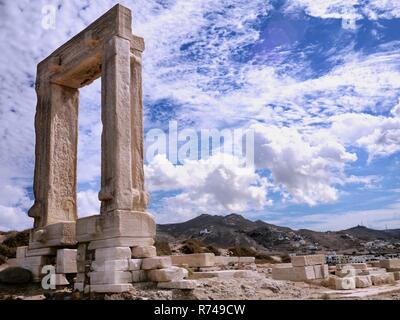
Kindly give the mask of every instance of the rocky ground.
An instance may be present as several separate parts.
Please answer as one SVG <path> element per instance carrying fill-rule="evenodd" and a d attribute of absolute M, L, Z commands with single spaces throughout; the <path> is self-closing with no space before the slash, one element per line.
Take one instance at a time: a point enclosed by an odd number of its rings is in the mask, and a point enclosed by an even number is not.
<path fill-rule="evenodd" d="M 195 300 L 288 300 L 339 299 L 346 299 L 342 297 L 335 297 L 326 293 L 327 289 L 315 284 L 309 284 L 301 282 L 278 281 L 267 278 L 263 279 L 213 279 L 200 279 L 198 288 L 192 291 L 178 290 L 160 290 L 151 284 L 147 284 L 135 287 L 130 293 L 103 295 L 92 295 L 90 296 L 72 292 L 71 288 L 66 288 L 62 290 L 52 291 L 44 291 L 39 284 L 34 284 L 21 286 L 0 285 L 0 300 L 4 299 L 21 300 L 43 300 L 47 299 L 54 300 L 78 300 L 93 299 L 116 300 L 182 300 L 186 299 Z M 356 299 L 379 300 L 400 300 L 400 285 L 397 292 L 385 293 Z"/>
<path fill-rule="evenodd" d="M 170 300 L 180 299 L 203 300 L 229 300 L 233 299 L 242 300 L 286 299 L 315 299 L 322 298 L 321 288 L 316 286 L 303 283 L 294 283 L 282 281 L 276 281 L 266 278 L 261 281 L 258 279 L 208 279 L 200 280 L 198 288 L 192 291 L 178 290 L 159 290 L 150 284 L 135 287 L 132 292 L 123 294 L 99 295 L 86 296 L 76 293 L 72 293 L 70 288 L 54 291 L 44 291 L 39 284 L 26 286 L 12 286 L 0 285 L 0 299 L 25 300 L 38 299 L 36 300 L 53 299 L 72 300 L 79 299 L 98 299 L 113 300 L 117 299 L 130 300 Z"/>
<path fill-rule="evenodd" d="M 392 285 L 347 291 L 337 291 L 326 288 L 319 283 L 310 283 L 272 280 L 268 271 L 271 264 L 257 265 L 259 278 L 237 278 L 225 279 L 211 278 L 198 280 L 198 287 L 194 290 L 160 290 L 152 283 L 137 284 L 131 292 L 120 294 L 98 295 L 99 294 L 85 295 L 73 291 L 69 286 L 61 290 L 43 290 L 39 284 L 19 285 L 10 285 L 0 284 L 0 300 L 8 299 L 17 300 L 78 300 L 93 299 L 116 300 L 180 300 L 184 299 L 199 300 L 286 300 L 341 299 L 394 300 L 400 300 L 400 282 Z M 7 265 L 1 265 L 0 269 L 4 269 Z"/>

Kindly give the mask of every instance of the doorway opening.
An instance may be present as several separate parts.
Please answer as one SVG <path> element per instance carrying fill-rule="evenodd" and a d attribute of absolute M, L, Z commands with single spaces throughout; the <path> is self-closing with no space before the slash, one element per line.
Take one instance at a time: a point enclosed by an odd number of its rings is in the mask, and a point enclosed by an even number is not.
<path fill-rule="evenodd" d="M 102 132 L 101 111 L 101 78 L 98 78 L 91 84 L 79 89 L 79 103 L 78 132 L 77 177 L 77 212 L 79 218 L 100 214 L 100 202 L 98 199 L 98 193 L 100 189 L 101 165 L 101 136 Z"/>

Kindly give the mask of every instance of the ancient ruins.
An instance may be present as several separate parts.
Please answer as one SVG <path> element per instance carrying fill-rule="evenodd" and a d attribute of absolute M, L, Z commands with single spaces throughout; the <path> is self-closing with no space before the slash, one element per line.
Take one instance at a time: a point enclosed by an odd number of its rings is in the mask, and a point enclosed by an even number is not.
<path fill-rule="evenodd" d="M 57 274 L 77 273 L 76 287 L 82 288 L 87 280 L 85 274 L 87 267 L 94 269 L 90 274 L 91 291 L 106 291 L 117 292 L 129 290 L 132 280 L 132 270 L 136 280 L 142 277 L 144 270 L 162 268 L 148 274 L 153 280 L 182 280 L 186 270 L 178 268 L 171 268 L 171 261 L 166 258 L 152 258 L 157 255 L 154 247 L 155 225 L 153 217 L 147 213 L 148 195 L 144 189 L 143 154 L 143 143 L 141 57 L 144 50 L 144 40 L 132 34 L 131 25 L 131 10 L 120 5 L 116 5 L 84 30 L 56 50 L 38 65 L 36 82 L 37 102 L 35 121 L 36 139 L 34 189 L 35 203 L 28 213 L 34 220 L 34 227 L 31 231 L 28 247 L 19 248 L 17 256 L 20 265 L 29 268 L 39 280 L 43 265 L 56 263 Z M 76 194 L 77 178 L 77 151 L 79 88 L 89 84 L 100 76 L 102 80 L 102 92 L 101 107 L 103 128 L 101 159 L 101 189 L 98 196 L 101 203 L 100 215 L 78 219 Z M 141 258 L 149 258 L 142 263 Z"/>
<path fill-rule="evenodd" d="M 122 5 L 118 4 L 38 64 L 36 81 L 37 103 L 35 121 L 36 139 L 34 189 L 35 202 L 29 212 L 34 221 L 28 246 L 17 248 L 16 264 L 31 271 L 35 281 L 42 281 L 44 266 L 53 266 L 55 270 L 55 287 L 73 285 L 75 290 L 87 293 L 114 293 L 130 291 L 136 283 L 150 283 L 161 289 L 177 289 L 190 290 L 196 288 L 198 279 L 216 278 L 227 279 L 249 278 L 261 283 L 269 276 L 276 280 L 329 282 L 328 286 L 335 289 L 348 290 L 393 283 L 400 279 L 400 259 L 378 261 L 376 266 L 366 264 L 327 266 L 325 255 L 293 256 L 290 263 L 278 264 L 265 268 L 255 265 L 255 257 L 240 257 L 216 256 L 212 253 L 201 253 L 186 255 L 158 256 L 154 244 L 156 229 L 154 218 L 146 210 L 149 199 L 144 187 L 142 92 L 142 53 L 144 49 L 144 39 L 132 34 L 131 25 L 131 11 Z M 77 150 L 79 89 L 100 77 L 102 81 L 101 113 L 103 126 L 101 156 L 101 188 L 98 197 L 101 202 L 100 214 L 78 219 L 77 210 Z M 266 287 L 277 292 L 275 284 L 271 283 Z"/>
<path fill-rule="evenodd" d="M 143 129 L 142 100 L 142 53 L 144 49 L 144 39 L 131 34 L 131 10 L 120 5 L 116 5 L 84 30 L 56 50 L 38 65 L 36 86 L 37 102 L 35 121 L 36 139 L 34 189 L 35 202 L 28 214 L 34 219 L 34 226 L 30 233 L 29 246 L 17 248 L 16 264 L 30 271 L 37 282 L 43 278 L 43 267 L 49 265 L 55 266 L 55 286 L 74 284 L 74 290 L 102 293 L 130 291 L 132 283 L 145 282 L 158 283 L 158 287 L 164 289 L 193 289 L 196 285 L 196 280 L 187 280 L 189 267 L 198 269 L 198 277 L 210 276 L 207 272 L 214 271 L 215 255 L 209 253 L 180 256 L 157 256 L 154 242 L 156 227 L 154 219 L 146 210 L 149 198 L 144 188 Z M 101 188 L 98 197 L 101 202 L 100 214 L 78 219 L 76 194 L 77 180 L 77 150 L 79 89 L 100 77 L 102 81 L 101 113 L 103 125 L 101 155 Z M 248 273 L 239 271 L 238 276 L 247 277 Z M 254 258 L 250 258 L 250 263 L 254 263 Z"/>

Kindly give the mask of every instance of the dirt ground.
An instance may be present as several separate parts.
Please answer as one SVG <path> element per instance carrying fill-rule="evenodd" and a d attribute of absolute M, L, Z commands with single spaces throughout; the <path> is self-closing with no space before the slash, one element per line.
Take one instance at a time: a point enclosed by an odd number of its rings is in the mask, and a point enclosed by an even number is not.
<path fill-rule="evenodd" d="M 95 294 L 85 295 L 72 291 L 72 287 L 67 287 L 61 290 L 43 290 L 39 284 L 19 285 L 8 285 L 0 284 L 0 299 L 25 300 L 42 300 L 46 299 L 57 300 L 74 300 L 97 299 L 113 300 L 117 299 L 130 300 L 173 300 L 182 299 L 205 300 L 301 300 L 328 299 L 400 300 L 400 280 L 394 285 L 390 285 L 345 291 L 332 290 L 322 286 L 318 283 L 310 283 L 272 280 L 265 268 L 258 266 L 258 278 L 236 278 L 226 279 L 210 278 L 197 280 L 199 286 L 194 290 L 161 290 L 156 288 L 155 284 L 151 283 L 136 284 L 130 293 L 101 295 Z"/>
<path fill-rule="evenodd" d="M 46 299 L 55 300 L 82 300 L 87 299 L 124 300 L 176 300 L 180 299 L 201 300 L 283 300 L 287 299 L 292 300 L 337 299 L 349 299 L 349 298 L 326 294 L 330 291 L 318 285 L 300 282 L 280 281 L 273 280 L 266 277 L 258 279 L 217 279 L 215 278 L 198 280 L 199 284 L 195 290 L 160 290 L 150 283 L 145 283 L 134 287 L 133 291 L 121 294 L 99 295 L 83 295 L 76 292 L 74 294 L 71 288 L 66 288 L 59 290 L 44 291 L 39 284 L 34 284 L 22 286 L 8 285 L 0 285 L 0 299 L 25 300 L 42 300 Z M 400 284 L 397 284 L 397 292 L 384 293 L 372 296 L 358 297 L 354 297 L 351 299 L 382 300 L 400 300 Z"/>

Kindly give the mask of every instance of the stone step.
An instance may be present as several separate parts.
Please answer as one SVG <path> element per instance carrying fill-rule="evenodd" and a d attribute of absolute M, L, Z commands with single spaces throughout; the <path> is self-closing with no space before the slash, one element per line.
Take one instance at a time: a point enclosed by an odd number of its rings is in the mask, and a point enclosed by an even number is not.
<path fill-rule="evenodd" d="M 208 278 L 219 278 L 223 279 L 232 278 L 256 278 L 260 276 L 257 272 L 250 270 L 220 270 L 220 271 L 198 272 L 194 272 L 191 276 L 191 278 L 195 279 Z"/>

